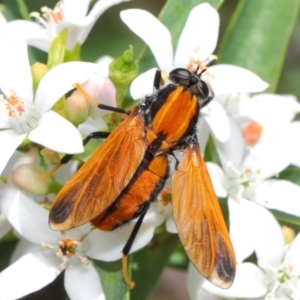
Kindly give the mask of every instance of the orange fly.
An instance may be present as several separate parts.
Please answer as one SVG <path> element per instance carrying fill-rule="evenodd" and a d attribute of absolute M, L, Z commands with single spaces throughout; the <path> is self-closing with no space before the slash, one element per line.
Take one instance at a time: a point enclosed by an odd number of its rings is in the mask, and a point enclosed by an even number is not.
<path fill-rule="evenodd" d="M 102 230 L 111 231 L 135 218 L 138 220 L 123 250 L 123 277 L 131 288 L 134 284 L 127 275 L 127 256 L 151 202 L 157 197 L 169 175 L 169 156 L 176 150 L 183 150 L 184 156 L 178 164 L 171 180 L 173 213 L 179 236 L 188 256 L 200 273 L 212 283 L 222 288 L 229 288 L 234 280 L 236 264 L 234 252 L 218 202 L 197 141 L 196 126 L 201 108 L 210 102 L 214 96 L 208 86 L 201 78 L 202 73 L 197 70 L 193 72 L 183 68 L 177 68 L 170 72 L 169 79 L 172 83 L 160 89 L 161 74 L 158 70 L 154 80 L 155 94 L 146 97 L 112 133 L 93 133 L 84 142 L 93 137 L 102 137 L 107 138 L 89 159 L 59 192 L 52 206 L 49 219 L 50 227 L 55 230 L 66 230 L 83 224 L 90 221 L 93 226 Z M 71 157 L 67 155 L 62 162 L 63 164 Z M 111 109 L 115 111 L 127 112 L 121 109 Z M 106 109 L 110 108 L 99 105 L 99 107 Z"/>

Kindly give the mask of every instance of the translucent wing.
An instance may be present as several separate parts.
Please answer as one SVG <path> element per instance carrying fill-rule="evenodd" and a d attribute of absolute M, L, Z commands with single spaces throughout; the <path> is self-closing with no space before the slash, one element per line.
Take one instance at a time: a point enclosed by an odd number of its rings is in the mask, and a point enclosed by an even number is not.
<path fill-rule="evenodd" d="M 179 236 L 187 254 L 192 262 L 201 274 L 218 287 L 225 288 L 229 288 L 234 280 L 236 264 L 234 252 L 217 198 L 214 192 L 210 178 L 200 151 L 199 143 L 195 143 L 184 149 L 185 154 L 178 166 L 178 170 L 174 174 L 172 180 L 172 201 L 174 217 Z"/>
<path fill-rule="evenodd" d="M 50 227 L 55 230 L 66 230 L 83 224 L 94 218 L 106 209 L 117 197 L 126 186 L 133 176 L 144 156 L 147 145 L 144 138 L 145 134 L 143 116 L 135 111 L 123 121 L 93 154 L 89 159 L 67 183 L 58 194 L 51 208 L 49 219 Z"/>

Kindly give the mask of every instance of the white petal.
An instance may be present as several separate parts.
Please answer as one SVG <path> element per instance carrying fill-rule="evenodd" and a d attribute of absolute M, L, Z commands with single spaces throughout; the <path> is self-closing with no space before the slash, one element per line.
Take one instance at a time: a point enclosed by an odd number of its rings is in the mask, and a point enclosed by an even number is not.
<path fill-rule="evenodd" d="M 167 232 L 171 233 L 175 233 L 179 232 L 177 230 L 177 228 L 172 214 L 169 218 L 167 218 L 166 224 L 166 228 Z"/>
<path fill-rule="evenodd" d="M 43 250 L 43 253 L 39 252 L 29 253 L 25 255 L 13 264 L 0 273 L 0 279 L 0 299 L 18 299 L 21 297 L 40 289 L 45 286 L 51 282 L 56 278 L 59 273 L 57 266 L 54 259 L 52 259 L 56 257 L 51 252 L 45 253 Z"/>
<path fill-rule="evenodd" d="M 98 300 L 105 300 L 105 297 L 99 276 L 92 263 L 85 265 L 81 263 L 71 264 L 65 271 L 65 277 L 64 282 L 66 291 L 70 299 L 75 300 L 89 299 Z"/>
<path fill-rule="evenodd" d="M 206 147 L 208 139 L 210 135 L 210 129 L 207 123 L 205 122 L 200 113 L 200 118 L 198 119 L 197 128 L 197 138 L 200 145 L 202 154 L 205 152 Z"/>
<path fill-rule="evenodd" d="M 81 36 L 84 35 L 85 32 L 89 26 L 92 27 L 95 21 L 96 20 L 92 17 L 86 16 L 88 17 L 83 18 L 79 20 L 71 21 L 63 21 L 57 24 L 56 29 L 59 32 L 64 29 L 66 28 L 68 31 L 68 37 L 66 45 L 66 49 L 70 51 L 71 51 L 75 48 L 76 44 L 82 44 L 81 40 L 82 40 Z"/>
<path fill-rule="evenodd" d="M 29 133 L 28 138 L 32 141 L 51 149 L 58 152 L 68 153 L 69 154 L 80 153 L 84 151 L 80 134 L 77 128 L 68 121 L 59 115 L 55 112 L 50 110 L 42 116 L 37 127 Z"/>
<path fill-rule="evenodd" d="M 203 291 L 202 284 L 203 284 L 205 280 L 204 278 L 190 262 L 188 269 L 187 277 L 187 281 L 188 293 L 191 300 L 197 300 L 201 299 L 210 300 L 222 300 L 219 297 L 209 293 L 204 290 Z"/>
<path fill-rule="evenodd" d="M 229 198 L 228 202 L 230 222 L 230 235 L 235 251 L 237 262 L 241 262 L 255 251 L 258 259 L 268 264 L 275 266 L 281 261 L 283 253 L 283 248 L 284 242 L 280 227 L 278 223 L 271 213 L 263 207 L 253 202 L 243 199 L 238 202 Z"/>
<path fill-rule="evenodd" d="M 245 218 L 244 202 L 247 201 L 242 199 L 240 202 L 238 202 L 228 197 L 229 218 L 230 226 L 230 236 L 235 252 L 237 263 L 241 262 L 253 253 L 254 249 L 252 242 L 247 236 L 251 230 L 251 226 Z"/>
<path fill-rule="evenodd" d="M 31 102 L 33 101 L 32 76 L 28 58 L 27 49 L 27 45 L 25 41 L 16 35 L 9 31 L 5 35 L 1 36 L 0 59 L 0 87 L 2 91 L 6 96 L 10 96 L 10 91 L 12 90 L 20 97 L 24 100 Z"/>
<path fill-rule="evenodd" d="M 82 83 L 88 79 L 97 69 L 97 65 L 93 63 L 81 62 L 68 62 L 59 65 L 50 70 L 42 79 L 36 91 L 35 104 L 37 104 L 40 109 L 42 114 L 47 111 L 66 93 L 74 88 L 72 84 L 78 83 Z"/>
<path fill-rule="evenodd" d="M 156 227 L 160 226 L 163 222 L 164 222 L 166 213 L 162 210 L 164 210 L 164 208 L 160 203 L 156 202 L 152 203 L 149 209 L 144 218 L 143 223 L 149 223 Z"/>
<path fill-rule="evenodd" d="M 28 45 L 32 46 L 44 51 L 48 51 L 51 41 L 47 33 L 47 30 L 39 24 L 38 24 L 34 22 L 23 20 L 15 20 L 8 23 L 10 30 L 17 34 L 20 34 L 20 38 L 21 37 L 27 41 Z"/>
<path fill-rule="evenodd" d="M 33 243 L 32 243 L 21 237 L 19 237 L 19 240 L 10 258 L 10 264 L 14 263 L 15 262 L 23 256 L 27 254 L 28 253 L 30 253 L 42 251 L 41 245 L 40 245 Z"/>
<path fill-rule="evenodd" d="M 288 123 L 288 125 L 275 128 L 265 128 L 262 133 L 258 142 L 253 146 L 251 148 L 248 155 L 244 158 L 243 165 L 246 169 L 248 167 L 253 170 L 257 170 L 262 178 L 267 178 L 275 176 L 280 172 L 286 168 L 292 161 L 292 155 L 293 151 L 292 148 L 294 144 L 295 137 L 291 135 L 290 126 Z"/>
<path fill-rule="evenodd" d="M 9 118 L 8 111 L 6 107 L 6 103 L 2 102 L 0 104 L 0 130 L 11 128 L 10 120 Z"/>
<path fill-rule="evenodd" d="M 153 68 L 141 74 L 133 80 L 133 81 L 130 87 L 130 93 L 133 99 L 136 100 L 140 99 L 144 99 L 146 95 L 150 95 L 153 94 L 154 88 L 153 83 L 154 85 L 154 79 L 157 69 L 158 68 Z"/>
<path fill-rule="evenodd" d="M 300 167 L 300 139 L 295 137 L 298 137 L 300 134 L 300 122 L 298 121 L 290 124 L 290 129 L 289 133 L 292 138 L 292 142 L 293 144 L 290 150 L 291 150 L 291 163 L 296 166 Z"/>
<path fill-rule="evenodd" d="M 109 67 L 110 63 L 114 60 L 113 57 L 109 56 L 108 54 L 97 59 L 95 63 L 98 65 L 97 72 L 99 76 L 102 76 L 109 77 Z"/>
<path fill-rule="evenodd" d="M 15 130 L 11 129 L 6 129 L 8 130 L 4 130 L 0 131 L 0 145 L 2 145 L 1 149 L 0 162 L 0 174 L 1 174 L 6 165 L 8 161 L 14 153 L 16 149 L 22 142 L 26 136 L 27 135 L 26 133 L 22 134 L 16 132 Z"/>
<path fill-rule="evenodd" d="M 202 116 L 208 124 L 214 137 L 221 142 L 225 142 L 229 137 L 230 133 L 230 128 L 228 118 L 226 113 L 222 106 L 217 102 L 212 101 L 209 105 L 205 107 L 201 110 L 201 114 Z"/>
<path fill-rule="evenodd" d="M 215 94 L 221 94 L 244 93 L 250 93 L 259 92 L 265 90 L 269 85 L 261 79 L 254 73 L 246 69 L 232 65 L 227 65 L 223 64 L 209 67 L 209 72 L 212 78 L 211 82 L 212 88 Z"/>
<path fill-rule="evenodd" d="M 89 117 L 86 121 L 78 126 L 78 129 L 83 136 L 87 136 L 88 135 L 92 132 L 99 131 L 107 131 L 108 129 L 108 127 L 105 121 L 101 118 L 94 120 L 93 119 Z"/>
<path fill-rule="evenodd" d="M 5 216 L 4 215 L 0 213 L 0 239 L 9 232 L 12 228 L 12 227 L 8 221 L 7 221 Z"/>
<path fill-rule="evenodd" d="M 24 157 L 23 153 L 19 152 L 20 151 L 15 151 L 7 163 L 4 169 L 3 168 L 2 176 L 6 176 L 8 179 L 7 183 L 11 184 L 11 178 L 12 170 L 15 169 L 15 165 L 18 165 L 18 162 L 21 161 L 22 161 L 22 157 Z M 0 188 L 2 187 L 2 183 L 0 180 Z M 7 185 L 3 184 L 3 188 L 4 187 Z M 25 160 L 26 162 L 26 159 Z"/>
<path fill-rule="evenodd" d="M 253 104 L 253 108 L 251 112 L 248 116 L 264 127 L 271 126 L 282 126 L 281 124 L 285 125 L 293 120 L 295 116 L 300 110 L 300 105 L 296 98 L 293 95 L 287 96 L 272 94 L 261 94 L 255 96 L 251 98 Z M 272 110 L 270 111 L 271 106 Z"/>
<path fill-rule="evenodd" d="M 8 23 L 6 19 L 5 18 L 1 12 L 0 17 L 0 34 L 2 34 L 2 29 L 3 31 L 7 30 L 7 27 Z"/>
<path fill-rule="evenodd" d="M 214 163 L 208 162 L 207 161 L 206 166 L 207 168 L 213 184 L 214 190 L 217 196 L 220 197 L 224 198 L 227 197 L 227 191 L 225 185 L 225 180 L 226 178 L 224 173 L 221 167 Z"/>
<path fill-rule="evenodd" d="M 277 210 L 300 217 L 300 208 L 299 204 L 300 194 L 300 186 L 286 180 L 281 180 L 271 179 L 266 181 L 257 188 L 257 194 L 255 200 L 260 204 L 268 208 Z"/>
<path fill-rule="evenodd" d="M 94 24 L 101 15 L 109 8 L 120 3 L 130 1 L 128 0 L 99 0 L 101 1 L 97 1 L 91 10 L 88 15 L 88 18 L 92 20 L 88 26 L 83 30 L 79 36 L 77 41 L 81 44 L 83 44 L 92 28 L 93 28 Z"/>
<path fill-rule="evenodd" d="M 207 3 L 203 3 L 193 8 L 190 13 L 184 28 L 179 39 L 175 56 L 175 65 L 186 65 L 189 63 L 191 55 L 194 56 L 201 61 L 203 61 L 208 58 L 210 54 L 212 54 L 216 47 L 218 37 L 219 25 L 219 17 L 218 13 L 212 6 Z"/>
<path fill-rule="evenodd" d="M 67 20 L 71 20 L 75 21 L 79 19 L 84 18 L 86 15 L 91 1 L 89 0 L 64 0 L 63 4 L 64 16 Z"/>
<path fill-rule="evenodd" d="M 123 22 L 137 35 L 149 46 L 155 58 L 158 65 L 161 69 L 166 69 L 170 68 L 173 64 L 173 51 L 172 46 L 171 35 L 168 29 L 154 16 L 148 12 L 144 10 L 140 9 L 130 9 L 121 11 L 120 15 Z"/>
<path fill-rule="evenodd" d="M 112 232 L 108 232 L 97 230 L 92 231 L 87 237 L 91 242 L 91 246 L 88 250 L 87 253 L 89 257 L 105 261 L 113 261 L 122 258 L 122 250 L 126 243 L 133 229 L 135 222 L 131 222 L 130 224 L 117 229 Z M 153 236 L 155 227 L 148 223 L 143 223 L 133 244 L 130 253 L 134 252 L 143 247 L 150 242 Z"/>
<path fill-rule="evenodd" d="M 97 18 L 105 11 L 112 6 L 116 5 L 120 3 L 129 1 L 131 0 L 99 0 L 101 1 L 97 1 L 89 13 L 89 15 L 94 17 Z"/>
<path fill-rule="evenodd" d="M 215 140 L 216 147 L 220 157 L 220 159 L 223 165 L 228 161 L 231 161 L 235 166 L 239 166 L 241 163 L 244 153 L 245 145 L 243 137 L 240 129 L 234 121 L 229 117 L 228 116 L 228 120 L 230 128 L 230 134 L 228 139 L 224 142 L 223 143 L 217 140 Z"/>
<path fill-rule="evenodd" d="M 235 279 L 232 286 L 228 289 L 221 289 L 213 285 L 207 281 L 203 285 L 203 289 L 209 292 L 222 297 L 231 298 L 252 298 L 261 297 L 267 292 L 267 288 L 264 284 L 264 272 L 255 265 L 251 263 L 243 263 L 241 264 L 237 264 L 236 274 Z"/>
<path fill-rule="evenodd" d="M 42 241 L 50 244 L 54 244 L 57 240 L 57 233 L 49 229 L 48 218 L 49 212 L 45 209 L 36 203 L 29 197 L 25 194 L 14 188 L 8 187 L 0 190 L 0 197 L 1 201 L 0 204 L 1 210 L 13 227 L 20 235 L 33 243 L 40 244 Z"/>

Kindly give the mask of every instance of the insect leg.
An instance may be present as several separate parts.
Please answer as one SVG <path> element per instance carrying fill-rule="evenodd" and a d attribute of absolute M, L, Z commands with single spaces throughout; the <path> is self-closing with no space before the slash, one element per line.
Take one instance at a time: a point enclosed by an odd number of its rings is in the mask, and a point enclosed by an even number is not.
<path fill-rule="evenodd" d="M 155 89 L 158 90 L 160 88 L 162 76 L 161 74 L 161 70 L 157 69 L 155 75 L 154 79 L 154 83 L 153 84 Z"/>
<path fill-rule="evenodd" d="M 77 90 L 81 92 L 84 97 L 96 106 L 101 109 L 102 109 L 114 112 L 123 113 L 128 115 L 132 112 L 130 110 L 126 110 L 124 109 L 111 106 L 110 106 L 103 104 L 98 104 L 98 102 L 94 99 L 82 88 L 80 84 L 76 83 L 75 82 L 74 86 Z"/>
<path fill-rule="evenodd" d="M 122 108 L 114 107 L 102 104 L 100 104 L 96 106 L 100 109 L 101 109 L 110 111 L 115 112 L 121 113 L 129 115 L 131 112 L 132 111 L 128 110 Z"/>
<path fill-rule="evenodd" d="M 41 178 L 45 179 L 51 176 L 63 165 L 69 162 L 74 155 L 75 154 L 67 154 L 63 156 L 60 161 L 53 169 L 48 172 L 43 174 Z M 96 138 L 106 138 L 109 136 L 110 132 L 93 132 L 83 139 L 83 146 L 87 144 L 91 139 Z"/>
<path fill-rule="evenodd" d="M 147 206 L 146 204 L 144 211 L 140 216 L 135 225 L 128 240 L 125 245 L 122 251 L 123 252 L 122 263 L 122 272 L 124 280 L 128 286 L 132 289 L 133 288 L 135 284 L 129 277 L 127 272 L 127 268 L 128 254 L 140 228 L 144 218 L 149 208 L 150 204 L 149 202 Z"/>

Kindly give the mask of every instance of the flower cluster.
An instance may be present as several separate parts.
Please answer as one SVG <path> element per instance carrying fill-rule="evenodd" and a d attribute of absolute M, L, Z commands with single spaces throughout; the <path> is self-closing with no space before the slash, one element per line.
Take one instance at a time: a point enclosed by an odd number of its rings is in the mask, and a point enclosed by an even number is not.
<path fill-rule="evenodd" d="M 300 111 L 300 105 L 293 96 L 263 93 L 269 86 L 259 76 L 244 68 L 227 64 L 208 65 L 218 58 L 213 54 L 217 46 L 220 20 L 218 12 L 207 2 L 192 8 L 180 35 L 175 53 L 173 49 L 171 31 L 153 15 L 143 9 L 129 9 L 121 11 L 120 18 L 150 48 L 157 65 L 137 76 L 137 67 L 132 58 L 132 47 L 117 59 L 102 57 L 95 63 L 80 61 L 80 50 L 97 20 L 105 10 L 126 0 L 98 0 L 90 7 L 90 0 L 65 0 L 57 3 L 54 9 L 43 7 L 41 13 L 33 12 L 29 15 L 36 21 L 16 20 L 8 22 L 0 13 L 0 149 L 0 239 L 5 240 L 12 232 L 17 243 L 7 267 L 0 274 L 0 299 L 17 299 L 47 286 L 63 271 L 65 289 L 70 299 L 105 299 L 105 291 L 94 261 L 112 262 L 122 258 L 122 250 L 129 238 L 137 220 L 110 232 L 95 229 L 90 223 L 67 231 L 52 231 L 48 226 L 49 208 L 57 192 L 76 171 L 80 162 L 86 161 L 94 146 L 84 148 L 82 140 L 92 132 L 112 129 L 119 118 L 95 107 L 99 105 L 114 107 L 122 104 L 128 86 L 132 98 L 138 101 L 153 93 L 153 80 L 158 67 L 162 73 L 162 85 L 167 84 L 168 72 L 177 67 L 193 70 L 205 70 L 203 77 L 214 95 L 214 100 L 202 109 L 197 125 L 197 135 L 204 155 L 208 144 L 217 159 L 206 163 L 217 195 L 228 206 L 229 230 L 237 261 L 237 270 L 234 284 L 225 291 L 210 283 L 190 264 L 188 268 L 188 291 L 191 299 L 253 298 L 278 299 L 300 299 L 300 267 L 299 262 L 300 234 L 286 244 L 282 229 L 276 217 L 276 211 L 300 218 L 299 200 L 300 187 L 288 180 L 279 178 L 279 174 L 290 165 L 300 166 L 299 155 L 300 145 L 294 137 L 300 135 L 300 125 L 294 118 Z M 169 204 L 172 192 L 167 183 L 159 199 L 152 204 L 131 247 L 132 253 L 147 245 L 158 231 L 165 230 L 173 234 L 177 232 Z M 48 53 L 48 63 L 29 62 L 28 45 Z M 53 176 L 43 179 L 44 174 L 60 163 L 64 154 L 74 155 L 75 159 L 62 166 Z M 195 28 L 199 28 L 197 35 L 191 35 Z"/>

